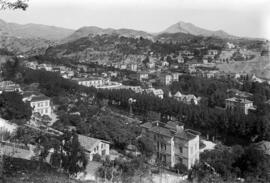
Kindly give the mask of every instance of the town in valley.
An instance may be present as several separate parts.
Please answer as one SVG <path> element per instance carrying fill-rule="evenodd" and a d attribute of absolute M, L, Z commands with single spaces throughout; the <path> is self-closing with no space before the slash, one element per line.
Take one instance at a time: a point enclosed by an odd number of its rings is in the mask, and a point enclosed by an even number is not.
<path fill-rule="evenodd" d="M 198 182 L 207 183 L 270 182 L 270 42 L 266 39 L 232 35 L 221 30 L 216 31 L 208 30 L 182 20 L 157 33 L 153 33 L 125 28 L 103 28 L 87 25 L 76 30 L 37 24 L 16 24 L 0 19 L 0 182 L 15 183 L 58 183 L 62 182 L 81 183 L 85 182 L 136 183 L 181 183 Z M 31 2 L 18 0 L 14 5 L 1 1 L 3 11 L 20 11 L 31 8 Z"/>

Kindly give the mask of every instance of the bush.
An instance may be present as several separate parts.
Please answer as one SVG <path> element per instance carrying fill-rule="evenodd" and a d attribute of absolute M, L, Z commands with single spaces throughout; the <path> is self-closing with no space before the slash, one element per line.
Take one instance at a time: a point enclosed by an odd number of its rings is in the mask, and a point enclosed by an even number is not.
<path fill-rule="evenodd" d="M 188 171 L 187 167 L 183 164 L 181 163 L 177 163 L 176 165 L 175 163 L 174 169 L 175 169 L 177 173 L 182 174 L 186 174 Z"/>
<path fill-rule="evenodd" d="M 96 154 L 93 155 L 93 159 L 92 160 L 97 162 L 101 162 L 101 155 L 100 155 L 96 153 Z"/>

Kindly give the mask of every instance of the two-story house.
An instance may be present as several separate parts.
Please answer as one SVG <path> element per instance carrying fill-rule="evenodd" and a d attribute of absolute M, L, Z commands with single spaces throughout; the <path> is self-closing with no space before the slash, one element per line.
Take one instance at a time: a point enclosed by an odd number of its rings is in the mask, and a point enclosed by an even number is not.
<path fill-rule="evenodd" d="M 25 102 L 29 102 L 31 107 L 32 107 L 32 113 L 40 113 L 41 116 L 46 115 L 48 115 L 50 118 L 52 115 L 52 110 L 51 99 L 48 97 L 38 92 L 35 92 L 27 91 L 23 93 L 23 101 Z"/>
<path fill-rule="evenodd" d="M 48 115 L 50 118 L 52 114 L 51 101 L 49 97 L 42 95 L 40 96 L 36 96 L 32 97 L 30 101 L 30 105 L 33 109 L 33 113 L 38 112 L 36 113 L 40 113 L 43 117 L 43 115 Z"/>
<path fill-rule="evenodd" d="M 167 166 L 174 167 L 178 163 L 185 165 L 189 170 L 199 159 L 199 145 L 200 133 L 196 131 L 188 129 L 184 129 L 184 124 L 174 121 L 170 121 L 166 123 L 163 123 L 159 121 L 154 122 L 147 122 L 141 125 L 142 129 L 142 136 L 144 136 L 151 139 L 154 143 L 155 148 L 155 152 L 154 156 L 157 162 L 161 162 Z"/>
<path fill-rule="evenodd" d="M 257 109 L 253 106 L 253 101 L 248 100 L 248 99 L 243 98 L 231 97 L 233 98 L 229 98 L 225 100 L 226 109 L 232 112 L 233 112 L 237 111 L 242 112 L 247 115 L 249 112 L 249 110 L 253 110 Z"/>
<path fill-rule="evenodd" d="M 162 73 L 160 76 L 160 82 L 165 85 L 170 85 L 173 81 L 173 76 L 169 73 Z"/>

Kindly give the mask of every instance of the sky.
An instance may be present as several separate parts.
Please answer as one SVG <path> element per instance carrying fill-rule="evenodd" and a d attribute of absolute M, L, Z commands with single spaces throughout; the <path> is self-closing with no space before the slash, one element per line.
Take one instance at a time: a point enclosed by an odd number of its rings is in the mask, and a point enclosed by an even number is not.
<path fill-rule="evenodd" d="M 152 33 L 156 33 L 162 31 L 171 25 L 181 21 L 193 23 L 194 25 L 211 30 L 223 30 L 233 35 L 242 36 L 264 38 L 270 39 L 270 0 L 29 0 L 29 8 L 25 11 L 18 10 L 14 11 L 8 10 L 0 11 L 0 18 L 8 22 L 13 22 L 23 24 L 30 23 L 34 23 L 58 26 L 73 29 L 77 29 L 83 26 L 96 26 L 104 28 L 129 28 L 139 30 L 143 30 Z"/>

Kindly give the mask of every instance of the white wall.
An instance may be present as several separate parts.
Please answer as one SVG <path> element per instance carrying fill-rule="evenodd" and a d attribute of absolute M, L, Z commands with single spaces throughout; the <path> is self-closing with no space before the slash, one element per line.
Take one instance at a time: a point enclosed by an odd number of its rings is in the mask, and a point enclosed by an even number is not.
<path fill-rule="evenodd" d="M 0 118 L 0 127 L 1 131 L 2 129 L 10 132 L 11 133 L 17 129 L 17 125 L 11 123 L 4 119 Z"/>

